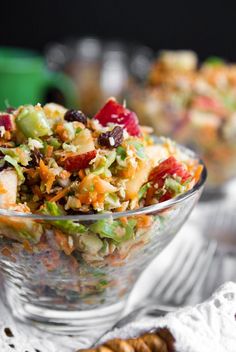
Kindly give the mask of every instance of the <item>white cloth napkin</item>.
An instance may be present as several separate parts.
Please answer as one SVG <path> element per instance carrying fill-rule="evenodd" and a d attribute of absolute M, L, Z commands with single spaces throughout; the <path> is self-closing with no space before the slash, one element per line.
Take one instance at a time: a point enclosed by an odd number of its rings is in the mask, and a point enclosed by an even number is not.
<path fill-rule="evenodd" d="M 131 323 L 120 329 L 116 329 L 110 332 L 103 337 L 102 342 L 106 341 L 113 338 L 130 338 L 138 336 L 145 332 L 158 327 L 168 327 L 176 341 L 175 345 L 176 351 L 181 352 L 236 352 L 236 321 L 235 317 L 236 311 L 236 283 L 228 282 L 222 286 L 213 294 L 211 298 L 203 303 L 199 304 L 194 307 L 188 307 L 180 309 L 176 312 L 170 313 L 164 317 L 156 318 L 143 318 L 136 322 Z"/>

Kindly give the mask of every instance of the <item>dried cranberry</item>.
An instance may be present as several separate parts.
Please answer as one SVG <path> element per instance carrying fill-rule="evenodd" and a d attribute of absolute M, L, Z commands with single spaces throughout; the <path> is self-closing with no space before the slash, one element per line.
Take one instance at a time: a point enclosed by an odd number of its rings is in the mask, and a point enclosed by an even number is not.
<path fill-rule="evenodd" d="M 87 118 L 83 112 L 78 110 L 72 109 L 70 110 L 69 110 L 65 113 L 64 118 L 65 120 L 70 122 L 77 121 L 83 123 L 85 126 L 87 123 Z"/>
<path fill-rule="evenodd" d="M 98 138 L 98 143 L 102 146 L 104 146 L 110 148 L 118 147 L 122 142 L 123 140 L 123 129 L 119 126 L 117 126 L 111 131 L 100 134 L 100 135 Z"/>

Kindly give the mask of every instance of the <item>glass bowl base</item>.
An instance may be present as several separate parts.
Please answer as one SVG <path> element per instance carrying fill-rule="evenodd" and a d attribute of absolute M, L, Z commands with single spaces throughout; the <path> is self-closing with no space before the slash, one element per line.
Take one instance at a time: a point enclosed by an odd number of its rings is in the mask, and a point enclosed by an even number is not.
<path fill-rule="evenodd" d="M 5 296 L 8 304 L 14 317 L 20 321 L 28 324 L 46 332 L 63 335 L 79 335 L 88 336 L 92 339 L 95 339 L 107 330 L 113 326 L 116 321 L 120 318 L 124 309 L 126 301 L 124 300 L 112 305 L 102 308 L 81 311 L 63 310 L 56 310 L 30 303 L 22 299 L 10 288 L 6 288 Z"/>

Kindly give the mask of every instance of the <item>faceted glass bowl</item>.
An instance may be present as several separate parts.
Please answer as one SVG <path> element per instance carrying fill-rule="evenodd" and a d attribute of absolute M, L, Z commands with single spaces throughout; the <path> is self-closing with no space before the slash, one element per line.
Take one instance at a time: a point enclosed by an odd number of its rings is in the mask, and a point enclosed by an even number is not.
<path fill-rule="evenodd" d="M 5 296 L 13 314 L 18 319 L 35 325 L 42 329 L 56 333 L 64 334 L 73 333 L 87 334 L 98 330 L 102 332 L 112 325 L 121 314 L 129 294 L 142 271 L 170 242 L 184 223 L 200 196 L 206 179 L 206 170 L 203 164 L 203 171 L 200 179 L 193 189 L 173 199 L 154 205 L 127 212 L 84 215 L 50 216 L 19 213 L 0 209 L 0 265 L 4 279 Z M 59 224 L 64 221 L 82 225 L 89 230 L 89 235 L 81 233 L 73 234 L 71 242 L 76 241 L 78 249 L 69 254 L 64 252 L 55 240 Z M 109 239 L 100 239 L 101 243 L 96 240 L 92 243 L 87 239 L 96 236 L 92 231 L 93 225 L 103 222 L 113 226 L 118 236 L 124 224 L 130 224 L 127 240 L 119 243 L 114 247 Z M 16 235 L 19 237 L 22 232 L 25 238 L 29 232 L 31 238 L 22 242 L 16 241 Z M 40 243 L 33 243 L 32 238 L 36 240 L 39 233 L 41 237 Z M 188 150 L 183 148 L 186 153 L 196 158 L 195 154 Z"/>

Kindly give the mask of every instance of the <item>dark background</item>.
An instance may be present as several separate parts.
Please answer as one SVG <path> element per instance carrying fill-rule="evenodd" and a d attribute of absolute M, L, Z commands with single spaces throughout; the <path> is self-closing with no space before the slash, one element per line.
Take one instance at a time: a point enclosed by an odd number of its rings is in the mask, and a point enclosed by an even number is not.
<path fill-rule="evenodd" d="M 11 1 L 3 0 L 1 4 L 0 33 L 0 45 L 12 45 L 20 47 L 29 47 L 42 51 L 47 42 L 58 41 L 71 37 L 87 35 L 96 35 L 108 39 L 113 38 L 139 42 L 150 46 L 155 50 L 164 49 L 194 49 L 202 59 L 209 55 L 218 55 L 230 60 L 236 60 L 236 1 L 180 1 L 176 0 L 168 1 L 144 1 L 84 0 L 33 1 L 29 2 L 21 1 Z"/>

